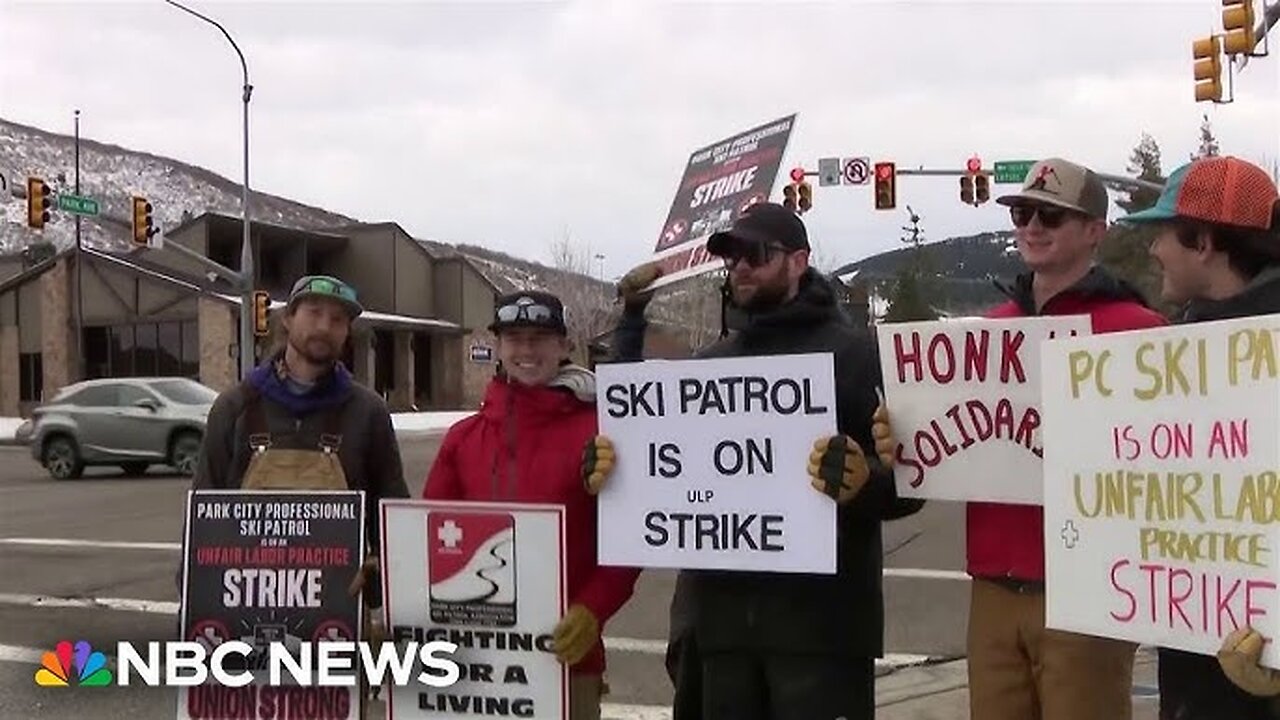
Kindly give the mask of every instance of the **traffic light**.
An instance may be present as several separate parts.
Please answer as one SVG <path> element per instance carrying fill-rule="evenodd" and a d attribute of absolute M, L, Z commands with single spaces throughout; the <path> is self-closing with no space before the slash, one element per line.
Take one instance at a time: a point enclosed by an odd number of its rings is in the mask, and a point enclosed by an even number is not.
<path fill-rule="evenodd" d="M 875 208 L 881 210 L 894 209 L 896 205 L 896 165 L 892 162 L 877 162 L 874 167 L 874 186 Z"/>
<path fill-rule="evenodd" d="M 790 210 L 796 211 L 798 203 L 797 190 L 795 183 L 790 183 L 784 187 L 783 194 L 783 206 Z"/>
<path fill-rule="evenodd" d="M 1208 101 L 1217 102 L 1221 101 L 1223 92 L 1221 77 L 1222 66 L 1220 59 L 1220 39 L 1216 35 L 1193 41 L 1193 48 L 1195 88 L 1195 102 L 1201 102 Z"/>
<path fill-rule="evenodd" d="M 133 210 L 132 215 L 132 240 L 134 245 L 141 247 L 147 247 L 150 243 L 150 239 L 158 230 L 153 227 L 152 206 L 144 197 L 133 196 L 132 201 Z"/>
<path fill-rule="evenodd" d="M 961 193 L 961 200 L 965 205 L 975 205 L 974 181 L 971 175 L 966 174 L 960 177 Z"/>
<path fill-rule="evenodd" d="M 271 299 L 269 293 L 265 291 L 255 291 L 253 294 L 253 324 L 255 336 L 260 337 L 268 335 L 269 331 L 269 312 Z"/>
<path fill-rule="evenodd" d="M 800 213 L 806 212 L 812 208 L 813 202 L 813 195 L 812 186 L 806 181 L 802 181 L 797 185 L 798 207 Z"/>
<path fill-rule="evenodd" d="M 984 173 L 980 173 L 974 177 L 975 205 L 980 205 L 988 201 L 990 198 L 989 177 Z"/>
<path fill-rule="evenodd" d="M 42 179 L 30 176 L 27 180 L 27 198 L 28 218 L 27 223 L 31 228 L 40 229 L 51 219 L 49 209 L 52 204 L 50 197 L 51 189 Z"/>
<path fill-rule="evenodd" d="M 1254 31 L 1255 16 L 1253 8 L 1253 0 L 1222 0 L 1223 9 L 1222 14 L 1223 26 L 1226 31 L 1224 47 L 1226 55 L 1251 54 L 1256 44 L 1256 39 Z"/>

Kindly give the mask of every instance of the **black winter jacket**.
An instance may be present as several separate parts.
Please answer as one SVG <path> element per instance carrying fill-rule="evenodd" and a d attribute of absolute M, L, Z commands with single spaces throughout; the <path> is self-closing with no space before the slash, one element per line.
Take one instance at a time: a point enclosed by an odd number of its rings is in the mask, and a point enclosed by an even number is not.
<path fill-rule="evenodd" d="M 736 330 L 696 355 L 704 358 L 827 352 L 834 353 L 837 428 L 861 445 L 872 467 L 871 479 L 858 497 L 838 511 L 838 571 L 836 575 L 681 570 L 672 611 L 672 638 L 680 637 L 685 622 L 692 626 L 701 653 L 747 649 L 876 658 L 883 654 L 882 549 L 881 521 L 917 513 L 924 501 L 898 498 L 891 470 L 878 463 L 871 434 L 871 417 L 878 403 L 876 388 L 882 386 L 878 349 L 870 331 L 853 325 L 840 309 L 829 281 L 811 269 L 802 279 L 798 297 L 774 311 L 758 314 L 734 313 Z M 644 318 L 627 314 L 614 333 L 619 359 L 638 359 L 643 340 Z"/>
<path fill-rule="evenodd" d="M 1263 699 L 1252 696 L 1235 686 L 1222 672 L 1216 657 L 1164 648 L 1159 648 L 1158 656 L 1161 720 L 1273 720 L 1280 717 L 1280 698 Z M 1257 276 L 1241 293 L 1221 301 L 1196 300 L 1188 304 L 1178 319 L 1178 323 L 1195 323 L 1280 313 L 1280 266 L 1270 268 Z"/>

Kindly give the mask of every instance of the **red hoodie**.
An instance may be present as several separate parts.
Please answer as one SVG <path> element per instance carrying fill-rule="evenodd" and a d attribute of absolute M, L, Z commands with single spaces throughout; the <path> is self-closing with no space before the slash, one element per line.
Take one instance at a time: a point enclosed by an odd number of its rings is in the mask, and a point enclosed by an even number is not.
<path fill-rule="evenodd" d="M 597 433 L 596 408 L 563 388 L 523 386 L 500 378 L 492 379 L 479 412 L 453 425 L 445 436 L 424 487 L 423 499 L 543 503 L 564 505 L 565 515 L 568 605 L 582 604 L 597 617 L 602 631 L 606 623 L 631 596 L 640 569 L 598 566 L 596 559 L 597 499 L 584 491 L 580 471 L 583 448 Z M 575 673 L 601 674 L 606 666 L 603 644 L 599 641 L 584 659 L 570 669 Z"/>
<path fill-rule="evenodd" d="M 967 506 L 967 572 L 974 577 L 1004 577 L 1026 581 L 1043 581 L 1045 576 L 1044 515 L 1042 506 L 971 502 Z M 1090 314 L 1094 334 L 1151 328 L 1168 324 L 1164 317 L 1148 308 L 1138 292 L 1096 267 L 1076 285 L 1050 299 L 1038 314 L 1043 316 Z M 1036 315 L 1029 276 L 1019 277 L 1016 288 L 1006 290 L 1013 299 L 991 310 L 987 318 L 1016 318 Z"/>

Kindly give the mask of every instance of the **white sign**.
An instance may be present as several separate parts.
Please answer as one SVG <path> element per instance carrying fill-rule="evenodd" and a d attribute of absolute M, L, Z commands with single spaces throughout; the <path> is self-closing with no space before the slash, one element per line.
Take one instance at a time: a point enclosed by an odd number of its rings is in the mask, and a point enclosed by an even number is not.
<path fill-rule="evenodd" d="M 870 157 L 858 157 L 844 160 L 843 169 L 843 177 L 845 184 L 852 185 L 864 185 L 869 183 L 870 177 Z"/>
<path fill-rule="evenodd" d="M 556 659 L 551 643 L 553 629 L 565 612 L 564 519 L 562 506 L 433 501 L 385 500 L 380 503 L 384 536 L 381 552 L 385 587 L 384 606 L 389 637 L 396 642 L 446 640 L 460 645 L 451 658 L 464 668 L 458 683 L 442 689 L 423 686 L 393 687 L 387 704 L 388 718 L 532 717 L 559 720 L 567 719 L 567 668 Z"/>
<path fill-rule="evenodd" d="M 1040 395 L 1040 354 L 1042 341 L 1053 336 L 1091 335 L 1091 321 L 1088 315 L 1002 319 L 976 319 L 884 324 L 878 331 L 886 404 L 898 443 L 895 475 L 899 496 L 930 499 L 1040 504 L 1043 494 Z"/>
<path fill-rule="evenodd" d="M 1053 341 L 1044 347 L 1046 603 L 1046 626 L 1212 655 L 1227 634 L 1247 622 L 1270 640 L 1263 654 L 1264 664 L 1280 668 L 1275 642 L 1280 636 L 1280 563 L 1277 559 L 1280 488 L 1280 315 Z"/>
<path fill-rule="evenodd" d="M 812 487 L 806 469 L 814 441 L 837 433 L 833 362 L 830 353 L 599 365 L 597 371 L 599 427 L 615 443 L 617 465 L 599 500 L 599 555 L 601 564 L 640 567 L 725 569 L 832 574 L 836 569 L 836 504 Z"/>

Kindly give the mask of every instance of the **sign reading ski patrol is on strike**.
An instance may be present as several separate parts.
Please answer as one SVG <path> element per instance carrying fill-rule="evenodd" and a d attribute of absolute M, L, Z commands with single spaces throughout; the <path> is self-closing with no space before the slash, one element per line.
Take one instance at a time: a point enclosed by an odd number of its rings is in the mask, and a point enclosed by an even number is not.
<path fill-rule="evenodd" d="M 899 496 L 949 500 L 1040 504 L 1043 494 L 1040 395 L 1041 385 L 1040 362 L 1041 342 L 1054 336 L 1091 335 L 1090 317 L 1084 315 L 1006 319 L 977 319 L 883 324 L 878 332 L 886 405 L 899 442 L 894 470 Z"/>
<path fill-rule="evenodd" d="M 1048 627 L 1213 655 L 1230 632 L 1247 623 L 1270 640 L 1263 653 L 1263 664 L 1280 668 L 1275 639 L 1280 637 L 1280 596 L 1277 592 L 1280 509 L 1280 315 L 1266 316 L 1048 342 L 1044 349 L 1046 608 Z"/>
<path fill-rule="evenodd" d="M 393 687 L 388 702 L 388 718 L 398 719 L 492 717 L 544 718 L 558 720 L 567 718 L 567 669 L 553 654 L 552 631 L 566 610 L 566 580 L 564 566 L 564 519 L 562 506 L 435 501 L 387 500 L 381 503 L 383 532 L 384 602 L 389 638 L 397 643 L 445 641 L 458 645 L 451 658 L 462 668 L 457 682 L 447 688 Z"/>
<path fill-rule="evenodd" d="M 836 434 L 836 413 L 832 356 L 826 353 L 759 357 L 646 362 L 598 366 L 599 430 L 611 439 L 618 455 L 614 471 L 599 497 L 599 555 L 601 564 L 641 567 L 725 569 L 832 574 L 836 569 L 836 504 L 812 488 L 806 469 L 815 440 Z"/>

